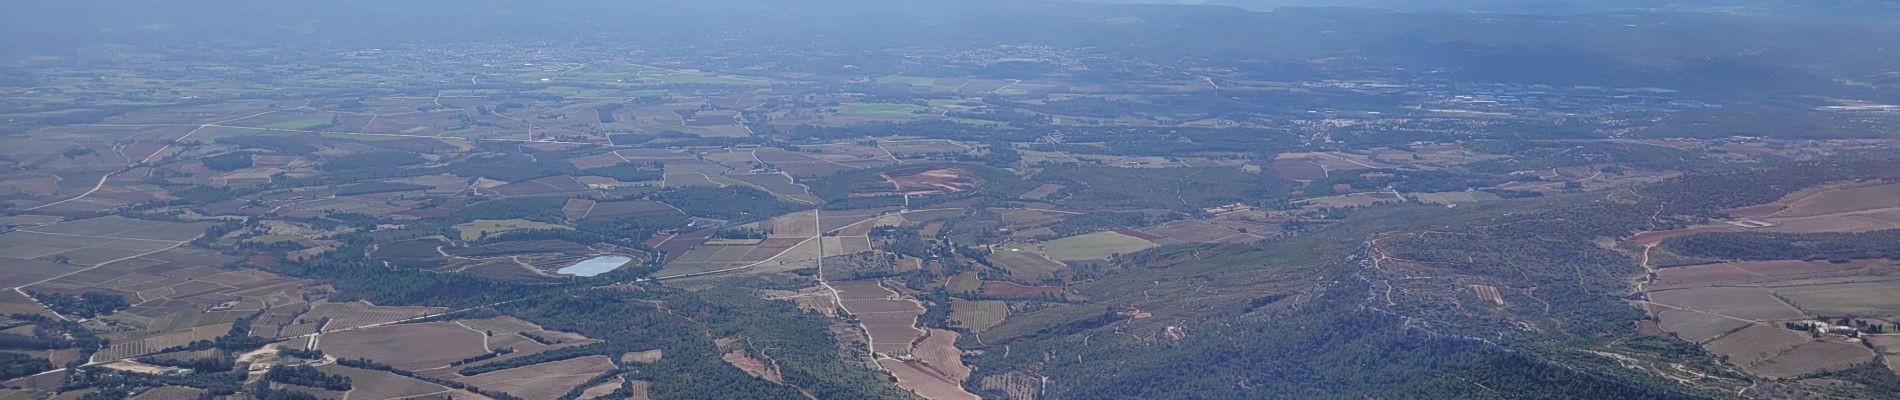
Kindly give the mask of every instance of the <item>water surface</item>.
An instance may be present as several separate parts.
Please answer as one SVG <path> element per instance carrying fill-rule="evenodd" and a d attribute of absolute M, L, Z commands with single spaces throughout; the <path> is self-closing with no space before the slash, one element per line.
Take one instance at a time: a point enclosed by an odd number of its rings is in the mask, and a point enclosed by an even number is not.
<path fill-rule="evenodd" d="M 578 262 L 570 266 L 559 269 L 557 273 L 585 277 L 592 277 L 618 268 L 631 261 L 630 257 L 614 255 L 596 257 Z"/>

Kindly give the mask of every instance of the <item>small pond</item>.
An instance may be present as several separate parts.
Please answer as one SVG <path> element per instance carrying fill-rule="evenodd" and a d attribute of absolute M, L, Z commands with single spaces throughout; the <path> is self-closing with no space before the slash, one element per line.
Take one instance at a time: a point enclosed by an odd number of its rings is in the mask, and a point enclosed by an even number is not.
<path fill-rule="evenodd" d="M 614 270 L 633 260 L 629 257 L 616 255 L 609 255 L 596 257 L 578 262 L 570 266 L 556 270 L 561 274 L 585 277 L 591 277 Z"/>

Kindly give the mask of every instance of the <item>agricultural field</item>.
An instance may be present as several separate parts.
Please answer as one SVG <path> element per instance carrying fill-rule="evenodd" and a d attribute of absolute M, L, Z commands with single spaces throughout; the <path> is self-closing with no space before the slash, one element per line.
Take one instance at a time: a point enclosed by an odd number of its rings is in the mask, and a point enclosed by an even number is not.
<path fill-rule="evenodd" d="M 1445 205 L 1468 204 L 1489 201 L 1499 200 L 1502 198 L 1489 192 L 1472 192 L 1417 193 L 1407 193 L 1406 196 L 1416 201 L 1435 204 Z"/>
<path fill-rule="evenodd" d="M 1042 244 L 1043 251 L 1050 259 L 1062 261 L 1105 260 L 1116 254 L 1128 254 L 1156 247 L 1155 243 L 1133 236 L 1117 232 L 1108 231 L 1086 234 L 1058 239 Z"/>
<path fill-rule="evenodd" d="M 495 235 L 512 231 L 548 229 L 565 229 L 564 226 L 525 220 L 479 220 L 455 226 L 454 228 L 459 234 L 460 239 L 464 241 L 473 241 Z"/>
<path fill-rule="evenodd" d="M 188 236 L 202 234 L 203 224 L 194 232 L 177 225 L 107 218 L 44 226 L 50 232 L 65 235 L 117 235 L 124 240 L 160 241 L 169 238 L 182 239 L 160 249 L 88 265 L 27 262 L 12 263 L 24 271 L 7 284 L 38 296 L 87 296 L 89 303 L 100 297 L 124 302 L 93 319 L 93 323 L 114 328 L 100 336 L 112 343 L 89 356 L 94 360 L 110 361 L 127 359 L 224 335 L 236 321 L 255 314 L 258 322 L 273 324 L 282 323 L 304 303 L 303 296 L 322 291 L 314 282 L 253 270 L 231 270 L 209 267 L 237 261 L 229 256 L 183 246 Z M 6 307 L 15 313 L 49 315 L 98 312 L 68 304 L 45 308 L 22 297 L 6 299 Z"/>
<path fill-rule="evenodd" d="M 1026 230 L 1044 227 L 1060 222 L 1063 218 L 1071 215 L 1056 211 L 1033 209 L 993 209 L 1005 224 L 1013 230 Z"/>
<path fill-rule="evenodd" d="M 1891 194 L 1900 193 L 1900 183 L 1845 183 L 1812 187 L 1788 195 L 1775 202 L 1726 210 L 1731 218 L 1668 232 L 1656 232 L 1637 239 L 1646 242 L 1659 241 L 1665 238 L 1697 233 L 1722 232 L 1767 232 L 1790 233 L 1859 232 L 1900 228 L 1900 202 Z"/>
<path fill-rule="evenodd" d="M 832 175 L 840 172 L 879 166 L 889 162 L 875 159 L 876 155 L 867 155 L 850 152 L 854 149 L 841 146 L 816 146 L 800 152 L 794 152 L 771 148 L 760 148 L 753 151 L 751 155 L 759 162 L 763 163 L 794 177 L 811 177 Z"/>
<path fill-rule="evenodd" d="M 495 390 L 523 398 L 555 398 L 593 377 L 615 367 L 606 356 L 589 356 L 491 372 L 467 377 L 464 382 L 489 390 Z"/>
<path fill-rule="evenodd" d="M 1875 354 L 1864 345 L 1833 339 L 1812 341 L 1798 346 L 1785 352 L 1756 364 L 1751 371 L 1763 376 L 1777 378 L 1788 378 L 1808 376 L 1818 373 L 1845 369 L 1874 361 Z"/>
<path fill-rule="evenodd" d="M 318 348 L 328 354 L 344 358 L 366 358 L 407 370 L 424 370 L 447 366 L 451 362 L 488 353 L 485 333 L 451 322 L 432 322 L 428 323 L 392 325 L 327 333 L 319 336 Z"/>
<path fill-rule="evenodd" d="M 1709 287 L 1660 291 L 1650 292 L 1651 300 L 1656 303 L 1671 307 L 1701 311 L 1716 315 L 1752 320 L 1769 321 L 1798 319 L 1804 316 L 1801 311 L 1784 302 L 1780 301 L 1769 291 L 1758 288 L 1738 287 Z"/>
<path fill-rule="evenodd" d="M 821 200 L 810 194 L 804 186 L 796 184 L 793 178 L 784 174 L 749 174 L 736 176 L 735 179 L 795 202 L 815 204 Z"/>
<path fill-rule="evenodd" d="M 550 196 L 569 195 L 591 193 L 590 188 L 569 176 L 557 176 L 540 178 L 486 188 L 485 193 L 491 193 L 498 196 Z"/>
<path fill-rule="evenodd" d="M 1854 183 L 1815 187 L 1792 194 L 1775 203 L 1735 210 L 1732 214 L 1746 218 L 1795 218 L 1824 216 L 1836 214 L 1877 211 L 1900 206 L 1900 200 L 1895 200 L 1895 196 L 1900 196 L 1900 184 L 1890 183 Z"/>
<path fill-rule="evenodd" d="M 1243 226 L 1238 229 L 1222 225 L 1215 222 L 1194 220 L 1184 220 L 1171 222 L 1156 226 L 1143 228 L 1139 232 L 1156 237 L 1149 240 L 1157 244 L 1166 245 L 1189 243 L 1241 243 L 1261 240 L 1266 238 L 1254 232 L 1260 232 L 1259 228 Z"/>
<path fill-rule="evenodd" d="M 799 238 L 770 238 L 754 242 L 750 240 L 730 243 L 712 242 L 708 245 L 692 246 L 677 258 L 668 261 L 665 266 L 658 274 L 664 277 L 694 275 L 717 271 L 736 271 L 754 268 L 761 271 L 778 271 L 812 267 L 820 256 L 820 240 L 816 237 Z"/>
<path fill-rule="evenodd" d="M 840 167 L 857 169 L 881 167 L 898 162 L 894 154 L 873 142 L 839 142 L 794 146 L 795 152 L 785 151 L 769 148 L 758 149 L 755 154 L 759 159 L 776 166 L 795 176 L 820 176 L 845 170 Z"/>
<path fill-rule="evenodd" d="M 981 332 L 1002 322 L 1009 314 L 1007 303 L 1000 301 L 978 301 L 956 300 L 951 303 L 951 313 L 950 318 L 960 326 L 975 332 Z"/>
<path fill-rule="evenodd" d="M 925 195 L 964 192 L 975 188 L 981 183 L 968 171 L 958 167 L 929 169 L 919 168 L 911 168 L 891 170 L 880 174 L 891 186 L 891 191 L 908 195 Z"/>
<path fill-rule="evenodd" d="M 926 154 L 961 154 L 971 150 L 973 146 L 952 140 L 932 139 L 904 139 L 900 140 L 885 140 L 877 142 L 877 147 L 900 157 L 912 156 Z"/>
<path fill-rule="evenodd" d="M 1023 193 L 1020 197 L 1026 200 L 1043 200 L 1054 194 L 1061 192 L 1066 186 L 1055 184 L 1043 184 L 1030 191 Z"/>
<path fill-rule="evenodd" d="M 896 376 L 897 384 L 929 398 L 936 399 L 978 399 L 979 397 L 969 393 L 947 377 L 942 373 L 929 367 L 918 361 L 908 361 L 893 359 L 878 359 L 878 365 Z"/>
<path fill-rule="evenodd" d="M 422 396 L 453 391 L 449 388 L 429 382 L 401 376 L 394 373 L 354 368 L 332 364 L 318 367 L 323 372 L 349 377 L 354 387 L 361 388 L 360 391 L 352 390 L 347 394 L 352 397 L 361 396 L 368 398 L 400 398 L 410 396 Z"/>
<path fill-rule="evenodd" d="M 1895 290 L 1900 288 L 1900 282 L 1890 281 L 1877 281 L 1816 285 L 1797 285 L 1793 283 L 1789 286 L 1774 288 L 1775 293 L 1786 298 L 1788 302 L 1803 310 L 1816 315 L 1846 315 L 1888 318 L 1900 316 L 1900 297 L 1896 297 Z"/>
<path fill-rule="evenodd" d="M 1069 297 L 1062 287 L 1054 286 L 1035 286 L 1025 285 L 1009 282 L 986 281 L 982 283 L 976 293 L 982 296 L 992 298 L 1023 300 L 1047 300 L 1054 299 L 1058 300 Z"/>
<path fill-rule="evenodd" d="M 323 331 L 333 331 L 385 324 L 439 313 L 447 310 L 442 308 L 424 307 L 391 307 L 377 306 L 363 302 L 334 303 L 322 301 L 310 304 L 309 310 L 297 316 L 297 320 L 306 322 L 302 324 L 292 324 L 284 329 L 302 325 L 312 325 L 311 333 L 316 332 L 318 327 Z M 316 326 L 318 321 L 325 321 L 320 327 Z"/>
<path fill-rule="evenodd" d="M 995 247 L 989 257 L 990 261 L 1000 268 L 1008 271 L 1010 278 L 1029 282 L 1033 282 L 1052 277 L 1066 269 L 1066 266 L 1043 255 L 1040 250 L 1033 247 L 1009 245 Z"/>
<path fill-rule="evenodd" d="M 840 114 L 846 117 L 851 117 L 881 119 L 907 119 L 920 117 L 930 112 L 928 107 L 906 104 L 880 103 L 849 103 L 840 105 Z"/>
<path fill-rule="evenodd" d="M 914 327 L 916 318 L 924 312 L 923 308 L 914 301 L 897 299 L 897 293 L 886 288 L 878 281 L 852 281 L 833 284 L 842 308 L 860 320 L 870 339 L 870 347 L 873 352 L 884 354 L 907 354 L 911 352 L 911 343 L 926 333 Z"/>
<path fill-rule="evenodd" d="M 1888 277 L 1898 266 L 1890 260 L 1783 260 L 1727 261 L 1686 258 L 1683 265 L 1656 269 L 1646 288 L 1652 311 L 1658 318 L 1661 329 L 1697 343 L 1751 374 L 1786 379 L 1851 368 L 1877 359 L 1882 354 L 1850 341 L 1860 341 L 1822 328 L 1839 320 L 1869 318 L 1886 322 L 1900 313 L 1894 306 L 1900 299 L 1886 295 L 1895 290 Z M 1714 232 L 1772 232 L 1776 234 L 1839 232 L 1851 233 L 1880 228 L 1855 215 L 1876 215 L 1887 206 L 1884 195 L 1893 185 L 1860 183 L 1820 185 L 1794 192 L 1773 203 L 1727 210 L 1734 219 L 1672 231 L 1639 235 L 1631 241 L 1649 246 L 1647 253 L 1682 258 L 1665 250 L 1673 247 L 1657 244 Z"/>
<path fill-rule="evenodd" d="M 223 36 L 308 38 L 234 47 L 173 19 L 205 11 L 136 5 L 81 21 L 47 11 L 11 28 L 35 34 L 0 62 L 0 325 L 7 400 L 106 398 L 754 398 L 1375 398 L 1570 395 L 1610 398 L 1880 398 L 1896 381 L 1870 365 L 1900 365 L 1900 257 L 1888 246 L 1900 224 L 1895 107 L 1866 96 L 1895 78 L 1867 34 L 1893 31 L 1877 6 L 1820 24 L 1787 24 L 1789 7 L 1580 9 L 1574 16 L 1488 10 L 1408 12 L 1292 8 L 1209 18 L 1221 10 L 1081 3 L 986 7 L 950 20 L 1004 21 L 1013 28 L 986 33 L 919 17 L 935 7 L 730 7 L 718 4 L 596 7 L 589 18 L 551 18 L 575 9 L 502 5 L 475 13 L 535 27 L 479 36 L 458 30 L 483 18 L 417 18 L 426 7 L 367 7 L 361 14 L 398 21 L 446 21 L 427 38 L 391 31 L 359 32 L 376 43 L 337 36 L 335 9 L 291 9 L 300 22 L 224 17 Z M 1412 41 L 1477 58 L 1383 51 Z M 1275 27 L 1268 40 L 1210 40 L 1263 25 Z M 355 388 L 318 388 L 287 374 L 350 380 Z M 859 30 L 882 25 L 928 28 L 908 35 L 863 35 Z M 1665 35 L 1658 32 L 1778 32 L 1775 42 L 1746 35 Z M 609 255 L 604 273 L 561 271 Z M 888 24 L 799 24 L 843 16 Z M 1747 74 L 1778 71 L 1772 91 Z"/>
<path fill-rule="evenodd" d="M 203 390 L 194 388 L 179 386 L 167 386 L 149 390 L 131 398 L 137 400 L 162 400 L 173 399 L 194 398 L 204 394 Z"/>
<path fill-rule="evenodd" d="M 1783 328 L 1757 324 L 1752 324 L 1747 327 L 1706 343 L 1708 350 L 1714 353 L 1725 355 L 1731 363 L 1746 367 L 1755 366 L 1764 361 L 1778 356 L 1812 340 L 1808 335 Z"/>
<path fill-rule="evenodd" d="M 873 246 L 868 237 L 858 236 L 830 236 L 821 238 L 822 241 L 821 246 L 824 253 L 824 257 L 837 257 L 869 252 L 873 251 Z"/>
<path fill-rule="evenodd" d="M 780 216 L 769 220 L 769 236 L 776 238 L 807 238 L 819 235 L 820 222 L 819 211 L 807 211 Z"/>
<path fill-rule="evenodd" d="M 1886 295 L 1893 286 L 1887 276 L 1900 267 L 1889 261 L 1864 260 L 1847 263 L 1782 260 L 1715 263 L 1662 269 L 1658 273 L 1651 293 L 1671 291 L 1680 288 L 1716 288 L 1746 286 L 1771 292 L 1779 299 L 1809 315 L 1842 316 L 1892 317 L 1900 314 L 1892 305 L 1895 299 Z"/>
<path fill-rule="evenodd" d="M 0 257 L 21 260 L 50 261 L 65 265 L 93 266 L 156 252 L 175 247 L 200 235 L 208 224 L 194 223 L 177 223 L 138 220 L 119 217 L 104 217 L 51 224 L 22 229 L 0 235 Z M 30 274 L 34 271 L 20 271 Z"/>

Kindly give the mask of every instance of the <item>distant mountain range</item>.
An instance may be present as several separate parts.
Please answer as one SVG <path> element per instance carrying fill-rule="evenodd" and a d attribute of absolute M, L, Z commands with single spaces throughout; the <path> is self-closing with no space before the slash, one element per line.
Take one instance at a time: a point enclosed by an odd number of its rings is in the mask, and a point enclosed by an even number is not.
<path fill-rule="evenodd" d="M 1089 51 L 1126 60 L 1199 60 L 1199 67 L 1259 72 L 1263 65 L 1297 66 L 1342 78 L 1366 69 L 1444 76 L 1457 81 L 1691 88 L 1736 92 L 1732 96 L 1764 96 L 1787 88 L 1811 94 L 1843 89 L 1846 81 L 1883 85 L 1898 79 L 1891 69 L 1900 53 L 1887 39 L 1900 36 L 1895 4 L 1865 0 L 1796 1 L 1773 5 L 1757 0 L 1676 0 L 1650 3 L 1652 9 L 1734 10 L 1728 13 L 1638 11 L 1639 0 L 1569 1 L 1445 0 L 1420 2 L 1393 0 L 1204 0 L 1257 7 L 1310 4 L 1399 7 L 1422 11 L 1400 12 L 1368 8 L 1287 8 L 1249 13 L 1234 8 L 1101 3 L 1202 1 L 1198 0 L 1090 0 L 1098 2 L 997 0 L 833 0 L 797 2 L 766 0 L 577 0 L 543 3 L 509 0 L 336 0 L 320 3 L 279 0 L 236 2 L 209 0 L 156 0 L 126 3 L 103 0 L 76 0 L 60 2 L 0 2 L 0 37 L 25 39 L 0 43 L 0 54 L 55 54 L 89 44 L 169 45 L 209 42 L 246 42 L 260 45 L 376 48 L 410 44 L 538 42 L 571 45 L 638 42 L 655 51 L 700 55 L 759 54 L 762 48 L 783 55 L 873 55 L 908 47 L 983 49 L 1006 43 L 1030 43 Z M 1852 85 L 1852 97 L 1886 97 Z M 860 57 L 848 63 L 859 66 L 883 62 Z M 1580 14 L 1535 14 L 1567 9 Z"/>
<path fill-rule="evenodd" d="M 1858 15 L 1869 11 L 1888 16 L 1900 11 L 1900 2 L 1872 0 L 1803 0 L 1781 1 L 1747 0 L 1081 0 L 1087 2 L 1136 4 L 1166 4 L 1228 6 L 1261 11 L 1285 7 L 1341 7 L 1382 9 L 1412 12 L 1486 12 L 1540 14 L 1579 14 L 1642 11 L 1690 11 L 1743 13 L 1748 14 L 1798 12 L 1851 12 Z"/>

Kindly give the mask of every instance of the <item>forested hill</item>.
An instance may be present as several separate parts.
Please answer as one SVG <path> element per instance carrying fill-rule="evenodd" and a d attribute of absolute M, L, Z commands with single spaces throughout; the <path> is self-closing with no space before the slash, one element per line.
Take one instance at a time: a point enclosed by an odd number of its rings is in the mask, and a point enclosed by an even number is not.
<path fill-rule="evenodd" d="M 1630 255 L 1600 244 L 1646 230 L 1664 230 L 1692 225 L 1725 209 L 1764 202 L 1817 183 L 1860 178 L 1900 178 L 1900 163 L 1877 161 L 1806 163 L 1742 171 L 1710 172 L 1613 192 L 1505 202 L 1455 211 L 1425 207 L 1388 209 L 1363 214 L 1305 237 L 1259 245 L 1216 248 L 1166 248 L 1124 257 L 1115 274 L 1082 286 L 1100 304 L 1050 308 L 1021 317 L 982 335 L 984 354 L 972 360 L 990 375 L 1029 371 L 1052 378 L 1051 392 L 1074 398 L 1174 397 L 1245 398 L 1261 389 L 1291 398 L 1350 398 L 1399 394 L 1408 398 L 1471 398 L 1477 393 L 1538 393 L 1545 398 L 1723 398 L 1759 382 L 1731 369 L 1692 343 L 1637 334 L 1631 327 L 1648 316 L 1629 302 L 1633 278 L 1644 273 Z M 1673 368 L 1700 371 L 1709 377 L 1686 384 L 1664 373 Z M 1494 301 L 1475 296 L 1477 287 L 1504 293 Z"/>

